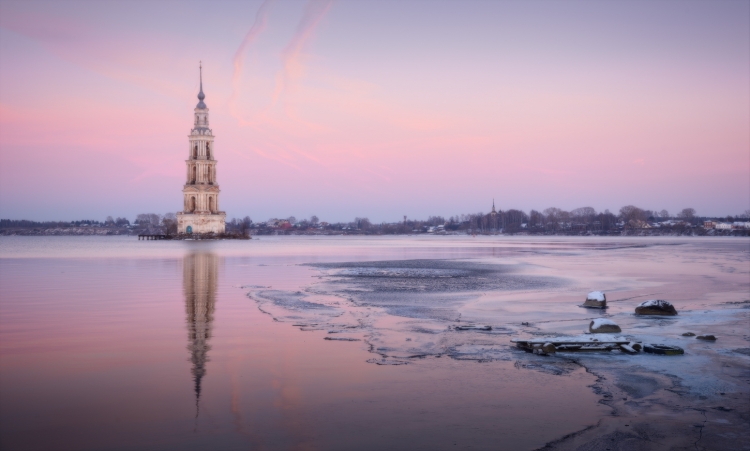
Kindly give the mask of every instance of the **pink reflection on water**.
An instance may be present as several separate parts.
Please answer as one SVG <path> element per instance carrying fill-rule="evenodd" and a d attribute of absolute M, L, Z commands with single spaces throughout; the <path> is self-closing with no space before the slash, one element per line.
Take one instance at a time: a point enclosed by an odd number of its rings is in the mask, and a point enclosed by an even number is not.
<path fill-rule="evenodd" d="M 461 445 L 505 449 L 533 448 L 594 422 L 606 412 L 588 387 L 594 378 L 580 369 L 562 377 L 516 367 L 511 360 L 480 363 L 435 358 L 404 366 L 380 366 L 366 363 L 372 356 L 364 342 L 324 342 L 325 330 L 303 332 L 262 313 L 246 294 L 253 285 L 295 292 L 318 282 L 319 270 L 297 263 L 418 258 L 524 259 L 538 272 L 575 274 L 575 285 L 555 293 L 491 293 L 466 307 L 464 315 L 508 316 L 507 322 L 519 322 L 524 314 L 545 315 L 528 305 L 537 305 L 559 318 L 585 318 L 572 301 L 586 283 L 622 283 L 624 294 L 654 283 L 661 276 L 674 295 L 694 303 L 689 293 L 739 280 L 747 269 L 746 255 L 731 249 L 739 242 L 714 242 L 710 252 L 700 250 L 700 242 L 651 250 L 595 250 L 605 245 L 615 248 L 617 241 L 455 239 L 443 240 L 400 239 L 344 240 L 263 239 L 249 243 L 147 243 L 118 239 L 27 239 L 10 242 L 3 238 L 0 271 L 0 447 L 16 449 L 201 448 L 306 449 L 411 447 L 419 444 L 435 450 Z M 383 316 L 382 329 L 393 329 L 393 339 L 404 340 L 398 328 L 404 318 Z M 639 264 L 637 257 L 647 255 L 670 265 Z M 697 280 L 700 273 L 724 282 L 709 286 Z M 738 268 L 736 273 L 727 272 L 727 261 Z M 697 281 L 685 286 L 681 274 Z M 686 289 L 673 289 L 682 282 Z"/>

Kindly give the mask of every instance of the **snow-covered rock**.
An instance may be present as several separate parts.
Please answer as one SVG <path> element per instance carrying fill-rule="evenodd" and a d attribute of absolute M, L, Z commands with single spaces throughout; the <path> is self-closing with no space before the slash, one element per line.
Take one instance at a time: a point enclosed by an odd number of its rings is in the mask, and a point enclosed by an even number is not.
<path fill-rule="evenodd" d="M 592 333 L 618 333 L 622 331 L 620 327 L 617 324 L 610 320 L 602 318 L 597 318 L 599 319 L 592 320 L 589 326 L 589 331 Z"/>
<path fill-rule="evenodd" d="M 667 301 L 661 300 L 649 300 L 642 303 L 635 308 L 635 313 L 639 315 L 659 315 L 672 316 L 677 315 L 677 312 L 673 305 Z"/>
<path fill-rule="evenodd" d="M 600 291 L 593 291 L 588 294 L 584 303 L 582 307 L 595 308 L 606 308 L 606 297 L 604 293 Z"/>

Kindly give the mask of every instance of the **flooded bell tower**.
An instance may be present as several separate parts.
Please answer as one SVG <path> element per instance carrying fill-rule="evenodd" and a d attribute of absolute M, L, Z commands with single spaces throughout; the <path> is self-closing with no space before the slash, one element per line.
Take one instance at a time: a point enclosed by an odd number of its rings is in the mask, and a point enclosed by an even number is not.
<path fill-rule="evenodd" d="M 214 137 L 209 127 L 209 110 L 204 102 L 205 96 L 202 89 L 202 64 L 200 69 L 200 90 L 198 96 L 199 101 L 194 110 L 194 126 L 189 137 L 189 157 L 186 161 L 187 169 L 187 179 L 183 189 L 184 206 L 182 212 L 177 213 L 178 233 L 224 233 L 226 213 L 219 210 L 219 195 L 220 191 L 216 176 L 216 164 L 214 144 Z"/>

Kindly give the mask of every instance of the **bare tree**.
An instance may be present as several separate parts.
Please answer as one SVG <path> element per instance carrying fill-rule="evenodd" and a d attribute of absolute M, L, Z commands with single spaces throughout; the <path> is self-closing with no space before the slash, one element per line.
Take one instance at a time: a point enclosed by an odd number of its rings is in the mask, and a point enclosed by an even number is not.
<path fill-rule="evenodd" d="M 371 224 L 368 218 L 362 218 L 358 217 L 354 219 L 355 227 L 363 231 L 367 231 L 371 228 Z"/>
<path fill-rule="evenodd" d="M 600 226 L 602 231 L 606 232 L 615 228 L 617 221 L 617 217 L 607 209 L 604 213 L 600 213 L 597 217 Z"/>
<path fill-rule="evenodd" d="M 697 218 L 696 217 L 696 210 L 692 208 L 684 208 L 678 215 L 679 218 L 690 224 L 694 224 Z"/>
<path fill-rule="evenodd" d="M 539 212 L 535 210 L 531 210 L 530 214 L 529 215 L 529 227 L 533 228 L 536 227 L 544 226 L 544 216 Z"/>
<path fill-rule="evenodd" d="M 554 207 L 551 207 L 544 210 L 543 213 L 546 218 L 546 227 L 553 231 L 559 229 L 562 223 L 569 215 L 568 213 L 558 208 Z"/>
<path fill-rule="evenodd" d="M 522 223 L 528 219 L 527 215 L 523 211 L 511 209 L 503 213 L 505 223 L 504 232 L 509 233 L 516 233 L 520 231 Z"/>
<path fill-rule="evenodd" d="M 583 207 L 575 209 L 570 212 L 570 217 L 578 223 L 583 224 L 587 226 L 594 222 L 596 217 L 597 213 L 595 209 L 591 207 Z"/>
<path fill-rule="evenodd" d="M 239 231 L 243 234 L 241 235 L 248 236 L 249 234 L 249 230 L 252 223 L 251 217 L 247 216 L 243 218 L 239 224 Z"/>
<path fill-rule="evenodd" d="M 584 218 L 596 216 L 597 213 L 595 209 L 591 207 L 582 207 L 573 210 L 569 213 L 573 217 L 580 218 Z"/>
<path fill-rule="evenodd" d="M 430 225 L 433 226 L 444 225 L 446 222 L 445 218 L 441 216 L 429 216 L 426 222 Z"/>
<path fill-rule="evenodd" d="M 669 213 L 666 209 L 662 209 L 659 213 L 660 218 L 664 219 L 668 219 L 669 217 Z"/>
<path fill-rule="evenodd" d="M 312 215 L 310 218 L 309 222 L 313 225 L 317 225 L 319 223 L 319 219 L 316 215 Z"/>
<path fill-rule="evenodd" d="M 148 228 L 155 227 L 153 228 L 159 227 L 161 223 L 161 219 L 162 219 L 160 215 L 153 213 L 148 214 L 138 214 L 137 216 L 136 223 L 142 228 Z"/>
<path fill-rule="evenodd" d="M 639 208 L 632 205 L 621 207 L 620 212 L 620 216 L 623 222 L 630 227 L 637 227 L 641 226 L 643 222 L 647 219 L 647 215 L 645 211 Z"/>
<path fill-rule="evenodd" d="M 167 213 L 162 217 L 161 224 L 165 228 L 165 233 L 169 235 L 175 235 L 177 232 L 177 216 L 173 213 Z"/>

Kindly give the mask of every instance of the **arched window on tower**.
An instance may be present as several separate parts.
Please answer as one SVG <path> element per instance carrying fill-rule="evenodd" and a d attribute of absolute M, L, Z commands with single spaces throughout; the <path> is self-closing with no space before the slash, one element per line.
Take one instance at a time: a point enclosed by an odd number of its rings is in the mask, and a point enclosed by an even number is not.
<path fill-rule="evenodd" d="M 197 143 L 194 147 L 194 149 L 192 157 L 193 159 L 197 158 L 198 151 L 198 147 Z"/>
<path fill-rule="evenodd" d="M 195 211 L 196 207 L 196 200 L 195 196 L 191 196 L 190 201 L 189 210 L 192 214 Z"/>
<path fill-rule="evenodd" d="M 209 199 L 209 210 L 211 213 L 215 213 L 214 200 L 213 196 L 210 196 Z"/>
<path fill-rule="evenodd" d="M 196 166 L 192 166 L 191 184 L 195 184 L 196 182 Z"/>
<path fill-rule="evenodd" d="M 211 153 L 210 144 L 208 143 L 206 143 L 206 153 L 207 159 L 211 160 Z"/>

